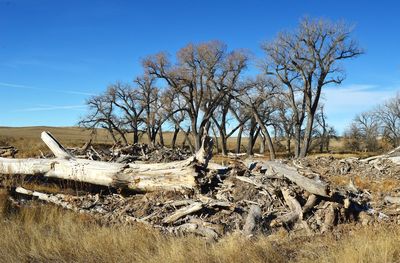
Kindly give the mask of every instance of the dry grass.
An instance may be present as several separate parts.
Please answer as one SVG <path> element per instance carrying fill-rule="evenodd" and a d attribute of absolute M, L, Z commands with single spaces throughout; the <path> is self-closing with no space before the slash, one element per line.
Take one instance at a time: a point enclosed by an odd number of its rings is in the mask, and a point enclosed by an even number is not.
<path fill-rule="evenodd" d="M 283 262 L 283 258 L 272 250 L 271 244 L 264 239 L 252 242 L 245 241 L 242 237 L 229 237 L 218 243 L 211 244 L 201 239 L 193 237 L 175 237 L 163 235 L 154 230 L 139 226 L 101 226 L 84 217 L 49 206 L 25 207 L 16 212 L 12 212 L 3 204 L 2 224 L 0 226 L 0 262 Z"/>
<path fill-rule="evenodd" d="M 0 262 L 154 262 L 213 262 L 217 263 L 232 262 L 371 262 L 400 262 L 400 249 L 398 245 L 400 238 L 400 228 L 396 226 L 384 225 L 376 227 L 368 227 L 346 226 L 335 234 L 329 234 L 311 237 L 304 237 L 288 236 L 286 231 L 271 237 L 261 236 L 251 240 L 246 239 L 239 235 L 228 236 L 218 242 L 210 243 L 202 239 L 191 236 L 183 237 L 175 237 L 163 235 L 156 231 L 142 226 L 103 226 L 99 225 L 86 216 L 79 215 L 50 206 L 39 205 L 32 207 L 26 207 L 15 210 L 10 208 L 6 201 L 6 192 L 1 192 L 0 238 Z"/>

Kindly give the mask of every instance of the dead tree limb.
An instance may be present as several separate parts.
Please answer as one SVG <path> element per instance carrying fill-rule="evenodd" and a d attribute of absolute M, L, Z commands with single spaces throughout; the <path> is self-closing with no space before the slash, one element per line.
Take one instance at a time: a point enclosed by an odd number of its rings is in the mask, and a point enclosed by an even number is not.
<path fill-rule="evenodd" d="M 261 218 L 261 209 L 259 205 L 252 205 L 250 208 L 248 215 L 247 215 L 245 223 L 243 227 L 243 234 L 248 237 L 254 236 L 253 235 Z"/>
<path fill-rule="evenodd" d="M 196 202 L 186 207 L 184 207 L 176 211 L 171 215 L 163 219 L 163 223 L 168 224 L 174 223 L 176 221 L 181 218 L 185 216 L 196 212 L 202 209 L 203 208 L 203 204 L 200 202 Z"/>
<path fill-rule="evenodd" d="M 282 189 L 282 194 L 286 204 L 290 208 L 290 212 L 279 217 L 278 217 L 271 222 L 271 227 L 279 226 L 284 225 L 288 225 L 296 222 L 303 219 L 303 214 L 302 209 L 300 204 L 295 197 L 290 196 L 290 191 L 287 189 Z"/>
<path fill-rule="evenodd" d="M 31 175 L 43 175 L 49 177 L 83 182 L 110 187 L 126 188 L 137 191 L 174 190 L 194 190 L 197 186 L 196 178 L 202 173 L 201 171 L 207 168 L 208 162 L 211 157 L 212 140 L 207 137 L 203 139 L 202 146 L 196 154 L 187 160 L 158 164 L 128 164 L 112 163 L 75 158 L 69 153 L 64 148 L 49 132 L 42 132 L 42 139 L 52 151 L 57 158 L 51 159 L 14 159 L 0 158 L 0 174 Z"/>
<path fill-rule="evenodd" d="M 280 175 L 282 175 L 289 180 L 293 182 L 307 191 L 312 194 L 320 196 L 329 197 L 329 192 L 328 185 L 324 182 L 311 179 L 304 176 L 300 175 L 296 169 L 285 164 L 274 161 L 268 161 L 264 163 L 272 170 Z"/>

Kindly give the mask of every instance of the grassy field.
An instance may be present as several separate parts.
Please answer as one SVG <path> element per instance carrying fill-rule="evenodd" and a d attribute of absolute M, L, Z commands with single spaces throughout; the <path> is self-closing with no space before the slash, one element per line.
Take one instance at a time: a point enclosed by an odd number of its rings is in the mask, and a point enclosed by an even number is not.
<path fill-rule="evenodd" d="M 77 127 L 53 127 L 37 126 L 35 127 L 0 127 L 0 146 L 7 145 L 11 145 L 19 149 L 18 157 L 31 157 L 36 156 L 41 152 L 48 152 L 47 148 L 40 138 L 41 131 L 50 131 L 65 147 L 79 147 L 83 145 L 92 138 L 94 144 L 113 144 L 112 138 L 105 129 L 97 129 L 95 134 L 93 136 L 89 130 Z M 331 150 L 334 152 L 340 152 L 343 147 L 343 143 L 340 139 L 331 141 Z M 228 139 L 228 150 L 234 152 L 236 147 L 236 137 L 232 137 Z M 167 147 L 171 143 L 173 134 L 170 132 L 164 132 L 164 140 Z M 244 137 L 242 139 L 242 152 L 246 150 L 248 138 Z M 184 139 L 183 134 L 178 133 L 177 144 L 181 145 Z M 145 134 L 140 137 L 140 142 L 147 143 L 147 137 Z M 257 153 L 259 150 L 259 142 L 257 141 L 253 150 Z M 128 135 L 127 137 L 130 142 L 132 141 L 132 136 Z M 278 156 L 284 156 L 284 152 L 278 153 Z"/>

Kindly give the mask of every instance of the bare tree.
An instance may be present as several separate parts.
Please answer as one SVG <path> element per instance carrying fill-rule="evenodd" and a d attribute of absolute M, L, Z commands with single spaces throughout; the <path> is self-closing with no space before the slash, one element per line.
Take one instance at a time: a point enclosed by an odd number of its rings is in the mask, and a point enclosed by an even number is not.
<path fill-rule="evenodd" d="M 351 150 L 352 151 L 360 151 L 362 147 L 362 144 L 363 136 L 360 129 L 355 121 L 353 121 L 345 131 L 344 134 L 344 141 L 345 147 Z"/>
<path fill-rule="evenodd" d="M 315 118 L 316 120 L 316 126 L 313 130 L 313 137 L 315 137 L 316 142 L 319 147 L 319 152 L 323 152 L 324 151 L 328 152 L 329 151 L 330 141 L 332 138 L 336 137 L 336 132 L 334 128 L 327 123 L 327 119 L 326 115 L 324 111 L 324 105 L 320 105 L 317 113 Z"/>
<path fill-rule="evenodd" d="M 247 56 L 242 51 L 227 52 L 225 45 L 220 42 L 215 41 L 196 45 L 190 44 L 180 50 L 177 55 L 177 64 L 172 64 L 166 55 L 162 53 L 149 57 L 143 61 L 143 65 L 148 73 L 167 82 L 168 86 L 181 95 L 185 99 L 186 105 L 185 109 L 191 122 L 191 131 L 195 139 L 195 144 L 196 150 L 200 148 L 202 135 L 207 133 L 211 119 L 216 109 L 228 94 L 231 94 L 234 90 L 242 72 L 245 68 L 247 63 Z"/>
<path fill-rule="evenodd" d="M 223 155 L 227 155 L 228 151 L 227 143 L 229 138 L 237 131 L 242 128 L 244 124 L 249 118 L 249 116 L 243 116 L 243 118 L 239 117 L 238 113 L 236 113 L 235 109 L 232 104 L 234 103 L 234 97 L 228 94 L 221 103 L 221 105 L 216 109 L 215 113 L 212 117 L 213 121 L 219 132 L 219 137 L 221 141 L 221 150 Z M 232 119 L 235 119 L 237 123 L 233 123 Z M 231 124 L 229 130 L 228 129 L 228 123 Z M 240 146 L 240 140 L 239 143 Z"/>
<path fill-rule="evenodd" d="M 162 107 L 167 116 L 166 117 L 167 121 L 171 123 L 174 128 L 174 131 L 171 143 L 171 147 L 175 149 L 178 135 L 179 131 L 183 133 L 185 138 L 183 142 L 187 142 L 192 152 L 194 152 L 194 147 L 189 137 L 189 133 L 185 127 L 184 122 L 187 117 L 187 113 L 185 110 L 186 105 L 185 101 L 180 94 L 176 93 L 173 89 L 169 88 L 164 91 L 162 98 Z"/>
<path fill-rule="evenodd" d="M 264 44 L 263 48 L 266 53 L 266 73 L 275 77 L 285 88 L 284 94 L 289 102 L 293 115 L 294 123 L 295 157 L 304 157 L 308 152 L 311 139 L 314 120 L 323 87 L 330 84 L 339 84 L 344 80 L 344 75 L 338 64 L 339 61 L 357 56 L 362 53 L 356 42 L 351 39 L 351 28 L 343 23 L 334 23 L 324 20 L 315 20 L 303 19 L 300 24 L 297 30 L 291 33 L 280 33 L 274 41 Z M 302 130 L 305 121 L 304 136 L 302 136 Z"/>
<path fill-rule="evenodd" d="M 286 150 L 288 155 L 290 156 L 292 155 L 291 148 L 291 142 L 293 138 L 294 121 L 293 116 L 294 116 L 291 110 L 291 107 L 288 107 L 289 103 L 286 98 L 286 96 L 279 95 L 275 98 L 274 102 L 274 106 L 276 110 L 276 123 L 280 132 L 285 139 L 286 141 Z"/>
<path fill-rule="evenodd" d="M 143 112 L 145 108 L 137 88 L 133 88 L 130 84 L 122 84 L 118 82 L 115 84 L 110 86 L 107 91 L 108 96 L 110 96 L 112 103 L 121 110 L 126 123 L 130 126 L 130 129 L 133 134 L 133 143 L 139 143 L 139 128 L 143 121 Z"/>
<path fill-rule="evenodd" d="M 161 97 L 160 91 L 155 85 L 155 77 L 148 75 L 144 75 L 136 78 L 135 82 L 138 86 L 138 92 L 142 105 L 144 109 L 144 119 L 145 127 L 148 139 L 150 144 L 154 145 L 156 144 L 157 134 L 159 134 L 160 138 L 160 142 L 162 145 L 164 144 L 162 132 L 162 126 L 167 118 L 166 113 L 162 112 Z"/>
<path fill-rule="evenodd" d="M 392 147 L 396 147 L 400 145 L 400 94 L 397 94 L 397 96 L 387 101 L 381 105 L 376 109 L 376 115 L 379 120 L 381 126 L 382 134 L 383 138 L 387 140 L 391 145 Z"/>
<path fill-rule="evenodd" d="M 271 116 L 275 110 L 272 103 L 272 100 L 275 95 L 277 86 L 270 79 L 259 76 L 255 79 L 247 79 L 245 86 L 247 86 L 246 92 L 243 93 L 242 98 L 237 98 L 241 103 L 247 107 L 250 112 L 251 118 L 250 125 L 250 135 L 248 149 L 248 154 L 252 154 L 252 147 L 257 136 L 254 137 L 253 131 L 254 132 L 257 124 L 260 130 L 258 133 L 261 132 L 260 136 L 262 144 L 262 151 L 264 151 L 265 142 L 268 146 L 269 152 L 271 160 L 275 159 L 275 151 L 268 127 L 268 126 L 272 125 L 271 120 L 272 120 Z"/>
<path fill-rule="evenodd" d="M 349 129 L 345 132 L 347 139 L 352 144 L 346 143 L 349 145 L 353 146 L 353 150 L 374 151 L 378 150 L 379 144 L 378 146 L 379 128 L 379 122 L 374 112 L 370 111 L 368 112 L 364 112 L 356 116 L 351 124 Z"/>
<path fill-rule="evenodd" d="M 107 93 L 89 98 L 86 102 L 89 108 L 89 113 L 78 122 L 79 126 L 88 128 L 93 129 L 99 128 L 103 128 L 107 130 L 111 136 L 114 142 L 117 143 L 118 141 L 117 134 L 122 139 L 124 144 L 128 144 L 123 127 L 123 123 L 119 117 L 115 114 L 114 109 L 113 98 Z"/>

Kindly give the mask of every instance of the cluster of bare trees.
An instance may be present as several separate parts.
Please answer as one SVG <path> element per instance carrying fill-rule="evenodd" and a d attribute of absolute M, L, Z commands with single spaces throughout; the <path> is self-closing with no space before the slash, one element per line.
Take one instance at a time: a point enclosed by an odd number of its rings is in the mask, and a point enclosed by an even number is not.
<path fill-rule="evenodd" d="M 386 101 L 374 109 L 358 114 L 347 129 L 345 133 L 347 147 L 354 151 L 377 151 L 383 145 L 379 143 L 387 144 L 393 148 L 400 145 L 400 94 L 396 94 L 398 95 Z"/>
<path fill-rule="evenodd" d="M 324 20 L 303 19 L 295 31 L 281 33 L 272 41 L 265 43 L 262 47 L 265 54 L 258 74 L 251 76 L 248 69 L 252 62 L 248 53 L 243 50 L 228 50 L 224 43 L 215 41 L 198 44 L 189 44 L 178 51 L 176 57 L 170 57 L 165 52 L 149 56 L 142 61 L 143 75 L 137 78 L 132 85 L 117 83 L 110 86 L 105 93 L 88 99 L 89 114 L 81 120 L 80 125 L 87 127 L 102 127 L 108 130 L 114 139 L 127 143 L 126 133 L 133 133 L 133 141 L 138 142 L 139 135 L 145 132 L 151 143 L 155 144 L 158 136 L 158 143 L 164 144 L 163 129 L 173 130 L 172 146 L 175 146 L 178 133 L 183 133 L 186 144 L 193 150 L 200 149 L 202 135 L 213 133 L 218 138 L 217 143 L 223 154 L 228 154 L 228 138 L 236 136 L 236 152 L 242 151 L 242 135 L 247 137 L 246 152 L 251 155 L 258 137 L 262 153 L 267 147 L 271 158 L 275 158 L 275 149 L 284 142 L 287 152 L 297 157 L 304 157 L 310 150 L 314 140 L 322 150 L 329 146 L 329 139 L 333 134 L 332 128 L 327 125 L 325 115 L 319 102 L 323 87 L 330 84 L 340 84 L 344 76 L 339 64 L 341 60 L 355 57 L 363 52 L 351 38 L 351 28 L 343 23 L 334 23 Z"/>

